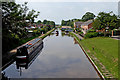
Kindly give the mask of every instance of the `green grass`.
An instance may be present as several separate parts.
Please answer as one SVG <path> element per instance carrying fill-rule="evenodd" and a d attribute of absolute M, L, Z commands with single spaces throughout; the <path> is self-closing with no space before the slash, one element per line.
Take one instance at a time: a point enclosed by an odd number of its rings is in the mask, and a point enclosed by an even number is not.
<path fill-rule="evenodd" d="M 46 34 L 40 37 L 43 39 L 48 35 L 56 29 L 54 27 L 53 29 L 46 33 Z"/>
<path fill-rule="evenodd" d="M 85 47 L 86 51 L 87 49 L 90 50 L 90 54 L 94 54 L 106 68 L 109 72 L 110 71 L 115 78 L 118 78 L 118 40 L 116 40 L 109 38 L 95 37 L 97 38 L 84 39 L 86 40 L 81 41 L 81 44 L 84 45 L 83 48 L 85 45 L 86 49 Z M 94 50 L 91 48 L 94 47 Z"/>
<path fill-rule="evenodd" d="M 91 54 L 95 56 L 95 58 L 96 56 L 98 60 L 99 59 L 100 61 L 112 75 L 116 78 L 118 78 L 118 40 L 112 39 L 113 38 L 100 37 L 85 39 L 81 41 L 77 37 L 76 35 L 72 34 L 72 35 L 76 37 L 76 38 L 82 46 L 87 51 L 88 55 Z M 98 67 L 100 69 L 99 65 L 97 65 L 97 62 L 96 64 Z M 91 48 L 94 47 L 94 50 Z"/>

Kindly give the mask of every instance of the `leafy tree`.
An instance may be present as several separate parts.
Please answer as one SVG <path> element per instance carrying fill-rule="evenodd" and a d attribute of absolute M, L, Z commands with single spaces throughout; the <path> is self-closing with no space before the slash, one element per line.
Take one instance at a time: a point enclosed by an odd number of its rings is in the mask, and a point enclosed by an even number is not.
<path fill-rule="evenodd" d="M 97 17 L 93 24 L 93 27 L 96 29 L 106 29 L 108 26 L 109 30 L 114 30 L 112 29 L 118 28 L 118 20 L 116 15 L 112 12 L 107 13 L 103 12 L 100 12 Z M 106 32 L 104 32 L 104 36 L 106 36 Z"/>
<path fill-rule="evenodd" d="M 40 23 L 44 25 L 42 26 L 41 27 L 41 31 L 44 33 L 50 30 L 55 27 L 55 22 L 53 21 L 44 20 L 44 21 Z M 38 22 L 37 21 L 37 23 L 38 23 Z"/>
<path fill-rule="evenodd" d="M 87 21 L 95 18 L 95 15 L 94 14 L 90 12 L 86 12 L 84 16 L 83 14 L 82 20 L 84 21 Z"/>
<path fill-rule="evenodd" d="M 49 25 L 53 25 L 51 26 L 55 27 L 55 22 L 53 21 L 51 21 L 50 20 Z"/>
<path fill-rule="evenodd" d="M 40 24 L 41 22 L 41 20 L 38 20 L 37 23 Z"/>
<path fill-rule="evenodd" d="M 62 26 L 66 25 L 66 23 L 63 19 L 61 23 Z"/>
<path fill-rule="evenodd" d="M 34 19 L 38 17 L 36 16 L 38 16 L 40 12 L 36 12 L 38 13 L 36 14 L 35 15 L 36 11 L 34 10 L 30 11 L 29 12 L 27 15 L 26 19 L 30 21 L 28 22 L 34 23 Z"/>
<path fill-rule="evenodd" d="M 11 49 L 14 45 L 15 44 L 19 42 L 19 40 L 27 35 L 26 32 L 25 28 L 23 28 L 27 25 L 27 21 L 25 20 L 27 20 L 32 23 L 33 21 L 34 23 L 34 19 L 37 18 L 38 14 L 39 16 L 39 12 L 37 12 L 34 10 L 28 12 L 28 10 L 29 10 L 27 6 L 27 2 L 23 3 L 25 4 L 19 5 L 21 4 L 17 4 L 14 2 L 2 2 L 2 10 L 1 8 L 2 12 L 2 29 L 3 35 L 2 33 L 3 39 L 2 37 L 3 41 L 3 45 L 4 43 L 3 49 L 3 53 Z"/>
<path fill-rule="evenodd" d="M 104 28 L 109 27 L 110 30 L 114 29 L 115 27 L 116 29 L 118 22 L 117 24 L 118 21 L 117 16 L 112 12 L 107 13 L 103 12 L 100 12 L 97 17 L 97 18 L 100 22 L 101 28 L 102 28 L 106 29 Z"/>
<path fill-rule="evenodd" d="M 45 20 L 44 19 L 43 24 L 46 24 L 47 22 L 47 20 Z"/>
<path fill-rule="evenodd" d="M 36 19 L 39 14 L 39 12 L 35 13 L 37 12 L 33 10 L 28 12 L 28 15 L 27 12 L 29 10 L 26 5 L 27 5 L 27 2 L 26 2 L 22 5 L 17 4 L 14 2 L 3 2 L 2 5 L 2 14 L 3 12 L 2 16 L 2 20 L 3 30 L 7 30 L 5 32 L 7 33 L 11 31 L 16 34 L 17 34 L 19 30 L 18 29 L 23 28 L 25 28 L 23 27 L 27 25 L 26 19 L 27 20 L 29 20 L 29 22 L 33 22 L 35 17 Z M 16 30 L 17 29 L 17 32 Z"/>
<path fill-rule="evenodd" d="M 66 21 L 62 20 L 61 25 L 64 26 L 69 26 L 73 27 L 73 25 L 74 21 L 72 20 L 68 20 Z"/>
<path fill-rule="evenodd" d="M 100 22 L 100 20 L 99 19 L 95 19 L 95 21 L 94 19 L 92 25 L 95 31 L 96 30 L 98 29 L 99 30 L 103 29 L 102 28 Z"/>
<path fill-rule="evenodd" d="M 120 20 L 119 18 L 117 24 L 118 22 L 117 27 L 118 29 L 120 26 Z"/>

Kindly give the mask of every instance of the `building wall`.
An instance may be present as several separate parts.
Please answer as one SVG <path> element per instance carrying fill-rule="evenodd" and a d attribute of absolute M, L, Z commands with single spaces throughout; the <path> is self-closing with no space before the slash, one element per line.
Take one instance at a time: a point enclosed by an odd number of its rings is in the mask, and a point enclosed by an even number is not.
<path fill-rule="evenodd" d="M 85 35 L 88 29 L 88 26 L 82 26 L 82 31 Z"/>
<path fill-rule="evenodd" d="M 74 21 L 74 28 L 76 28 L 76 25 Z"/>
<path fill-rule="evenodd" d="M 74 28 L 81 28 L 82 23 L 75 23 L 74 21 Z"/>
<path fill-rule="evenodd" d="M 88 25 L 88 29 L 92 28 L 92 23 Z"/>
<path fill-rule="evenodd" d="M 85 35 L 92 27 L 92 22 L 91 24 L 84 26 L 82 26 L 82 31 Z"/>

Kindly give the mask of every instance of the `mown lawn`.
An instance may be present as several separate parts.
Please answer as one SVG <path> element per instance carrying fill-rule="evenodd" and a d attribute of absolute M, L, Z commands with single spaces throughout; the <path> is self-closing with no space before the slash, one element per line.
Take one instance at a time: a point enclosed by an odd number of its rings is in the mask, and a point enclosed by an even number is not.
<path fill-rule="evenodd" d="M 97 56 L 97 60 L 98 58 L 106 68 L 109 72 L 110 70 L 110 74 L 111 72 L 112 74 L 115 78 L 118 78 L 118 40 L 116 40 L 111 38 L 99 37 L 95 37 L 97 38 L 93 38 L 85 39 L 81 41 L 80 40 L 80 44 L 82 44 L 82 45 L 88 53 L 89 54 L 93 54 L 96 58 Z M 94 46 L 94 51 L 93 49 Z"/>

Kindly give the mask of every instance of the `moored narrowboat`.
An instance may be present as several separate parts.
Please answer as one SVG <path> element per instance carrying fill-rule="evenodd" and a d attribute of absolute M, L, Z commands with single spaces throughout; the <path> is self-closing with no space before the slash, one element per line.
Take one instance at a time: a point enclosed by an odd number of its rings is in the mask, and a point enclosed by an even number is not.
<path fill-rule="evenodd" d="M 42 39 L 38 38 L 35 39 L 31 41 L 27 44 L 23 46 L 21 46 L 21 47 L 17 49 L 16 57 L 16 61 L 28 61 L 34 57 L 38 52 L 37 48 L 41 49 L 42 47 L 43 49 L 43 43 Z"/>

